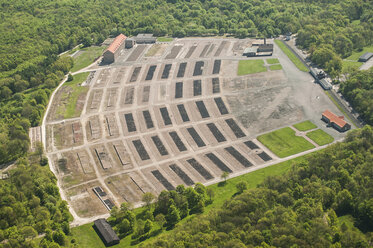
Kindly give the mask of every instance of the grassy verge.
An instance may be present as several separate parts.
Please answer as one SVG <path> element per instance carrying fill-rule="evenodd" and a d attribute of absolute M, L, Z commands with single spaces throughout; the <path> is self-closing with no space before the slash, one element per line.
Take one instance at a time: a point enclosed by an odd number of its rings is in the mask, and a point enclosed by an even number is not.
<path fill-rule="evenodd" d="M 158 37 L 157 40 L 159 42 L 169 42 L 173 41 L 173 38 L 169 37 Z"/>
<path fill-rule="evenodd" d="M 225 201 L 233 197 L 237 191 L 236 186 L 237 182 L 246 181 L 248 184 L 248 188 L 254 188 L 264 181 L 267 176 L 282 175 L 288 171 L 294 163 L 305 161 L 308 155 L 306 155 L 283 162 L 246 174 L 230 179 L 222 186 L 221 184 L 216 184 L 208 186 L 208 187 L 213 189 L 215 193 L 214 200 L 210 205 L 206 206 L 204 214 L 208 214 L 211 210 L 222 207 Z M 91 223 L 77 227 L 71 229 L 73 236 L 69 237 L 70 243 L 73 238 L 78 246 L 79 247 L 86 248 L 104 248 L 104 245 L 92 227 L 93 223 Z M 137 247 L 137 245 L 131 245 L 131 236 L 129 235 L 120 241 L 120 244 L 113 246 L 114 248 L 129 247 Z M 192 218 L 196 217 L 196 215 L 192 215 L 182 220 L 179 224 L 182 224 Z M 144 208 L 139 208 L 134 210 L 136 215 L 142 212 Z M 152 241 L 152 237 L 142 243 L 146 243 Z M 162 233 L 172 232 L 172 230 L 168 231 L 164 230 Z M 158 228 L 154 222 L 155 225 L 154 230 Z"/>
<path fill-rule="evenodd" d="M 74 58 L 74 65 L 72 69 L 70 70 L 73 72 L 75 72 L 86 67 L 94 62 L 94 60 L 100 56 L 103 52 L 106 47 L 102 47 L 92 46 L 93 47 L 89 47 L 81 49 L 81 54 Z"/>
<path fill-rule="evenodd" d="M 298 123 L 292 126 L 295 127 L 297 130 L 302 131 L 306 131 L 317 128 L 317 126 L 315 124 L 308 120 L 309 121 L 303 121 L 305 122 Z"/>
<path fill-rule="evenodd" d="M 278 70 L 282 70 L 282 66 L 279 64 L 277 65 L 271 65 L 270 68 L 271 71 Z"/>
<path fill-rule="evenodd" d="M 279 40 L 275 40 L 275 42 L 280 48 L 288 57 L 296 66 L 299 70 L 306 72 L 310 71 L 308 69 L 300 60 L 283 42 Z"/>
<path fill-rule="evenodd" d="M 259 136 L 258 140 L 278 156 L 282 158 L 295 154 L 314 148 L 312 144 L 302 137 L 295 136 L 295 131 L 289 127 L 287 127 Z"/>
<path fill-rule="evenodd" d="M 312 131 L 306 134 L 307 138 L 308 137 L 316 143 L 321 146 L 324 145 L 328 144 L 334 141 L 334 138 L 322 130 L 321 129 L 317 129 L 317 130 Z"/>
<path fill-rule="evenodd" d="M 89 74 L 89 72 L 84 72 L 86 73 L 80 73 L 73 76 L 73 80 L 64 84 L 64 87 L 69 87 L 71 92 L 67 97 L 66 101 L 66 105 L 63 105 L 59 107 L 59 111 L 63 111 L 65 113 L 63 114 L 65 119 L 79 116 L 81 112 L 82 109 L 77 109 L 78 101 L 79 97 L 83 94 L 84 94 L 88 91 L 87 87 L 80 86 L 80 84 L 86 80 Z"/>
<path fill-rule="evenodd" d="M 238 66 L 238 70 L 237 75 L 242 76 L 240 75 L 245 75 L 255 73 L 263 72 L 267 71 L 266 67 L 264 67 L 264 61 L 260 59 L 258 60 L 240 60 Z"/>
<path fill-rule="evenodd" d="M 280 63 L 278 59 L 277 58 L 274 58 L 270 59 L 266 59 L 266 62 L 269 64 L 279 64 Z"/>

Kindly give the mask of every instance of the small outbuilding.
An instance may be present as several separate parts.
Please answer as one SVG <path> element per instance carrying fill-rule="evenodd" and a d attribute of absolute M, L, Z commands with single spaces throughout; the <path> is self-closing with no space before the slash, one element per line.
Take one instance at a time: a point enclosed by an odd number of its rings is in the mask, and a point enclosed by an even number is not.
<path fill-rule="evenodd" d="M 325 110 L 322 114 L 322 120 L 326 122 L 327 124 L 331 126 L 337 130 L 341 132 L 344 132 L 350 129 L 351 129 L 351 125 L 347 123 L 344 119 L 344 116 L 338 116 L 328 110 Z"/>
<path fill-rule="evenodd" d="M 125 41 L 127 37 L 125 35 L 121 34 L 119 34 L 104 52 L 103 55 L 103 62 L 106 63 L 113 63 L 118 56 L 120 55 L 120 51 L 124 48 Z"/>
<path fill-rule="evenodd" d="M 138 34 L 137 36 L 133 38 L 137 45 L 138 44 L 151 44 L 156 42 L 156 37 L 153 36 L 153 34 Z"/>
<path fill-rule="evenodd" d="M 252 57 L 256 56 L 258 48 L 259 47 L 248 47 L 244 50 L 243 55 L 243 56 Z"/>
<path fill-rule="evenodd" d="M 373 57 L 373 53 L 369 52 L 366 53 L 361 56 L 360 56 L 358 61 L 361 62 L 366 62 L 371 58 Z"/>
<path fill-rule="evenodd" d="M 102 218 L 94 221 L 94 227 L 96 231 L 99 235 L 100 237 L 103 241 L 106 246 L 111 246 L 119 243 L 120 241 L 119 237 L 116 234 L 108 222 L 103 218 Z"/>

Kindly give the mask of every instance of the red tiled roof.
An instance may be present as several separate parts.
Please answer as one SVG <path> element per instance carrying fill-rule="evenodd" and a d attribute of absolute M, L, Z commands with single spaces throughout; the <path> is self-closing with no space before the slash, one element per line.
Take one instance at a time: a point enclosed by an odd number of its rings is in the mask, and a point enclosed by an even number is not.
<path fill-rule="evenodd" d="M 107 51 L 109 51 L 113 53 L 115 53 L 115 52 L 121 45 L 127 37 L 125 35 L 121 34 L 119 34 L 110 45 L 107 49 Z"/>
<path fill-rule="evenodd" d="M 344 117 L 342 116 L 339 117 L 333 113 L 328 110 L 326 110 L 321 114 L 324 116 L 329 119 L 330 122 L 333 123 L 334 123 L 340 127 L 343 128 L 347 123 L 348 122 L 344 121 Z"/>

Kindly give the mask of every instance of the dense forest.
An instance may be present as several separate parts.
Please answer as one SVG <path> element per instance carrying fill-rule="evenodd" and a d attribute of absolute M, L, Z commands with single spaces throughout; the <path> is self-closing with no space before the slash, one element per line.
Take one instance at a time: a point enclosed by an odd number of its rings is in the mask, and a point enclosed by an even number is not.
<path fill-rule="evenodd" d="M 297 43 L 302 47 L 310 50 L 313 61 L 328 71 L 333 77 L 338 75 L 342 67 L 340 59 L 373 42 L 373 12 L 370 1 L 362 0 L 351 0 L 287 1 L 283 0 L 267 1 L 256 0 L 246 1 L 239 0 L 207 1 L 163 0 L 159 1 L 109 0 L 101 1 L 79 0 L 45 1 L 47 0 L 29 1 L 14 0 L 10 1 L 0 0 L 1 9 L 0 44 L 0 163 L 11 161 L 26 153 L 28 146 L 27 128 L 39 124 L 51 91 L 71 68 L 72 61 L 68 58 L 59 58 L 58 54 L 81 43 L 87 46 L 101 43 L 107 36 L 121 34 L 132 35 L 142 32 L 151 32 L 158 36 L 168 35 L 177 37 L 190 36 L 221 35 L 226 34 L 238 37 L 273 37 L 289 32 L 298 33 Z"/>
<path fill-rule="evenodd" d="M 332 145 L 316 155 L 310 157 L 308 161 L 294 165 L 286 175 L 269 177 L 257 188 L 247 190 L 235 195 L 220 208 L 177 227 L 169 234 L 162 235 L 152 242 L 140 247 L 190 247 L 236 247 L 351 247 L 371 247 L 373 243 L 373 150 L 373 130 L 369 125 L 362 129 L 351 131 L 348 135 L 345 142 Z M 339 224 L 340 216 L 351 215 L 355 222 L 351 225 Z"/>

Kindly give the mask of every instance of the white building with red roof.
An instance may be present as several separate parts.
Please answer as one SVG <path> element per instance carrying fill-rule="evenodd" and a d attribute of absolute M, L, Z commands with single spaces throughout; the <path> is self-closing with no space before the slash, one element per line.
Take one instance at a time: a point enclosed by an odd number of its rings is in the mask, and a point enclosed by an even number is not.
<path fill-rule="evenodd" d="M 124 47 L 125 41 L 127 38 L 125 35 L 121 34 L 119 34 L 113 41 L 105 51 L 104 50 L 103 57 L 103 62 L 106 63 L 113 63 L 118 56 L 119 56 L 120 52 Z"/>

